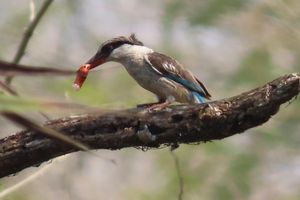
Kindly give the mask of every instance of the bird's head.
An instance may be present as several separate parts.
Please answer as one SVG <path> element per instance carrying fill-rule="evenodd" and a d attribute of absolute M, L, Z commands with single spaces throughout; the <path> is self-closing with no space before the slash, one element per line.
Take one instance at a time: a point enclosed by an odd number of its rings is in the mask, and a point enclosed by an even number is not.
<path fill-rule="evenodd" d="M 80 89 L 84 82 L 90 70 L 105 63 L 109 61 L 117 61 L 117 56 L 115 52 L 119 49 L 125 44 L 130 45 L 134 45 L 143 46 L 143 43 L 136 38 L 134 34 L 132 34 L 128 37 L 120 36 L 121 37 L 114 38 L 103 43 L 99 48 L 95 55 L 91 58 L 84 64 L 80 66 L 79 70 L 77 72 L 77 76 L 75 80 L 73 85 L 76 90 Z"/>

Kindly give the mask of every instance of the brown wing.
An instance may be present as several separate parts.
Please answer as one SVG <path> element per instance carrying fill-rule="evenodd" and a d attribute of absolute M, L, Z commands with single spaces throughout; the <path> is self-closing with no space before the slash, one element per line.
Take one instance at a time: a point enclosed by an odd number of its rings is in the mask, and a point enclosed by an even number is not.
<path fill-rule="evenodd" d="M 190 71 L 186 69 L 179 63 L 174 59 L 163 54 L 157 53 L 158 52 L 154 52 L 152 53 L 147 55 L 145 58 L 149 65 L 155 72 L 176 82 L 193 91 L 197 92 L 201 94 L 206 98 L 209 99 L 211 96 L 205 87 Z"/>

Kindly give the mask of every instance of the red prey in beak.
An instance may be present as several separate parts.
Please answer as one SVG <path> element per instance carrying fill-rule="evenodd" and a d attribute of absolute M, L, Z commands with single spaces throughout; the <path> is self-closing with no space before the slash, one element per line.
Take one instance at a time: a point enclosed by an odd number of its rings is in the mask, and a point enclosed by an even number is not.
<path fill-rule="evenodd" d="M 102 55 L 98 53 L 90 59 L 87 63 L 81 66 L 80 67 L 78 71 L 77 70 L 77 75 L 75 80 L 73 86 L 75 90 L 79 90 L 82 86 L 87 77 L 89 72 L 91 69 L 96 67 L 106 62 L 106 58 Z"/>

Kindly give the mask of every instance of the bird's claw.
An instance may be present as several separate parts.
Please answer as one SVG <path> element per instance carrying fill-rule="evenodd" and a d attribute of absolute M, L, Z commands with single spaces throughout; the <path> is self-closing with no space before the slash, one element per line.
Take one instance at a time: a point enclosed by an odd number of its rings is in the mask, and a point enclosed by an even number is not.
<path fill-rule="evenodd" d="M 150 112 L 162 110 L 168 107 L 171 103 L 172 102 L 165 102 L 161 103 L 155 104 L 149 107 L 148 110 Z"/>

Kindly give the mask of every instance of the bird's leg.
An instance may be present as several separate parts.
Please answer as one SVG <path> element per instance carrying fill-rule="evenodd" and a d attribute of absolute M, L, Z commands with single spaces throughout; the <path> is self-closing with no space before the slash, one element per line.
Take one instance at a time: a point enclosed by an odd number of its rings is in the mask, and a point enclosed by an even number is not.
<path fill-rule="evenodd" d="M 157 104 L 162 103 L 160 102 L 155 102 L 151 103 L 139 104 L 138 103 L 137 108 L 139 108 L 150 107 Z"/>
<path fill-rule="evenodd" d="M 160 104 L 166 101 L 165 99 L 158 98 L 158 102 L 148 103 L 142 104 L 138 104 L 137 107 L 138 108 L 150 107 L 154 105 Z"/>
<path fill-rule="evenodd" d="M 158 103 L 153 105 L 148 108 L 149 111 L 157 110 L 161 110 L 167 107 L 171 104 L 175 102 L 175 98 L 171 96 L 167 98 L 164 102 Z"/>

